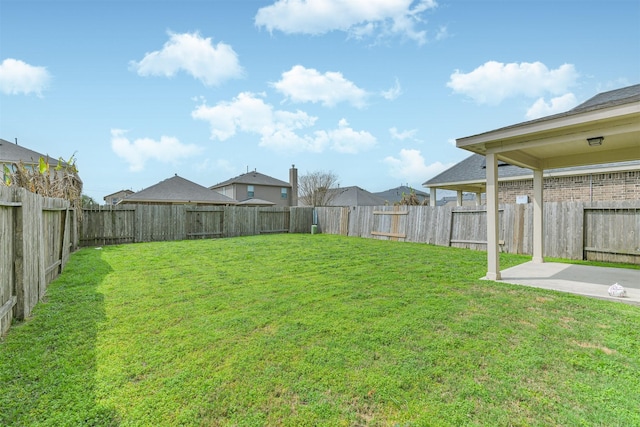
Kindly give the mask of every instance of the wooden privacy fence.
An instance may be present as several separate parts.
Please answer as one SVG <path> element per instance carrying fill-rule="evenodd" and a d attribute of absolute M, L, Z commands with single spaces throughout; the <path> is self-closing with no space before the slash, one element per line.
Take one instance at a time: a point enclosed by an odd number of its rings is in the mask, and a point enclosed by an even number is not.
<path fill-rule="evenodd" d="M 13 319 L 21 320 L 30 315 L 33 308 L 44 295 L 48 284 L 59 275 L 67 262 L 71 253 L 77 245 L 77 223 L 74 211 L 67 200 L 41 197 L 22 188 L 0 186 L 0 335 L 4 334 L 9 328 Z"/>
<path fill-rule="evenodd" d="M 101 207 L 84 210 L 81 225 L 80 246 L 92 246 L 125 243 L 230 237 L 271 233 L 310 233 L 313 208 L 297 207 L 252 207 L 220 206 L 166 205 L 119 205 L 111 207 Z"/>
<path fill-rule="evenodd" d="M 387 239 L 427 243 L 437 245 L 486 250 L 486 211 L 484 207 L 387 206 L 377 207 L 362 206 L 349 208 L 335 207 L 317 208 L 318 232 L 381 239 Z M 609 202 L 550 202 L 544 204 L 544 256 L 568 259 L 583 259 L 640 264 L 640 200 Z M 532 254 L 533 238 L 533 204 L 510 204 L 499 206 L 499 246 L 501 251 L 509 253 Z"/>

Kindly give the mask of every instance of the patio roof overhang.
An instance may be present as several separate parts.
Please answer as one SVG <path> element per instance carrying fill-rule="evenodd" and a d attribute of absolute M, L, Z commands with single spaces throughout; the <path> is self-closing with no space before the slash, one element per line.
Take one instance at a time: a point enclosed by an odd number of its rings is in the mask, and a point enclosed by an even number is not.
<path fill-rule="evenodd" d="M 568 112 L 535 120 L 456 140 L 457 147 L 486 156 L 487 242 L 487 254 L 488 268 L 486 278 L 492 280 L 501 280 L 499 263 L 498 184 L 498 160 L 533 170 L 533 262 L 543 262 L 543 174 L 546 169 L 602 164 L 634 160 L 640 160 L 640 98 L 636 96 L 614 104 L 598 105 L 594 108 L 575 109 Z M 600 145 L 590 145 L 587 139 L 603 137 Z"/>
<path fill-rule="evenodd" d="M 510 164 L 536 170 L 541 170 L 635 160 L 640 160 L 640 100 L 633 103 L 573 114 L 561 114 L 508 127 L 485 133 L 455 140 L 457 147 L 483 155 L 490 153 L 496 154 L 498 159 Z M 602 146 L 590 146 L 587 140 L 593 137 L 603 137 Z"/>

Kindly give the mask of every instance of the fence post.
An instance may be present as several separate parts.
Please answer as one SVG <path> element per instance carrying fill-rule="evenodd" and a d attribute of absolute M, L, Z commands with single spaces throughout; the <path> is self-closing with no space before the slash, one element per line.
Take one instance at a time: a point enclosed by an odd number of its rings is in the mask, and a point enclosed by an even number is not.
<path fill-rule="evenodd" d="M 24 223 L 23 216 L 24 206 L 21 206 L 16 209 L 14 220 L 14 287 L 17 300 L 14 309 L 14 317 L 19 320 L 25 319 L 25 297 L 24 247 L 25 243 L 24 236 Z M 19 202 L 23 202 L 23 197 L 24 193 L 18 190 L 16 193 Z"/>

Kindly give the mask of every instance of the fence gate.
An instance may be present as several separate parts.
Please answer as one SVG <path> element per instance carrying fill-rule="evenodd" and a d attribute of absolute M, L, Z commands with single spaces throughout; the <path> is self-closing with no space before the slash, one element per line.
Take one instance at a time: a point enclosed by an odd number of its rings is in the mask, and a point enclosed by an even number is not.
<path fill-rule="evenodd" d="M 222 237 L 223 233 L 224 211 L 222 210 L 210 210 L 188 209 L 186 212 L 186 231 L 187 239 L 202 239 Z"/>
<path fill-rule="evenodd" d="M 486 209 L 480 209 L 474 208 L 472 209 L 459 208 L 452 210 L 451 217 L 450 235 L 449 246 L 479 250 L 487 250 L 487 238 L 486 234 L 487 224 L 487 220 Z M 504 209 L 498 209 L 499 223 L 498 229 L 500 234 L 499 245 L 504 245 L 504 219 Z"/>
<path fill-rule="evenodd" d="M 374 225 L 371 234 L 375 236 L 386 236 L 391 240 L 406 239 L 406 234 L 405 229 L 406 221 L 402 221 L 400 220 L 408 215 L 408 210 L 404 209 L 400 210 L 400 206 L 394 206 L 393 211 L 385 210 L 373 210 L 374 220 Z"/>
<path fill-rule="evenodd" d="M 636 207 L 584 207 L 584 259 L 589 260 L 630 263 L 640 264 L 640 208 Z"/>

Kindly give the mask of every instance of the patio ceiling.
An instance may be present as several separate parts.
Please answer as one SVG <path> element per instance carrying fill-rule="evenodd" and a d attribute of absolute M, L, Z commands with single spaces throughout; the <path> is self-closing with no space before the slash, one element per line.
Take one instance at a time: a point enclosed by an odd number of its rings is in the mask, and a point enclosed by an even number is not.
<path fill-rule="evenodd" d="M 457 147 L 481 154 L 494 153 L 501 160 L 513 165 L 540 170 L 635 160 L 640 160 L 640 99 L 625 104 L 601 107 L 593 110 L 569 112 L 511 126 L 485 133 L 456 140 Z M 603 137 L 602 146 L 590 146 L 586 140 L 593 137 Z"/>

